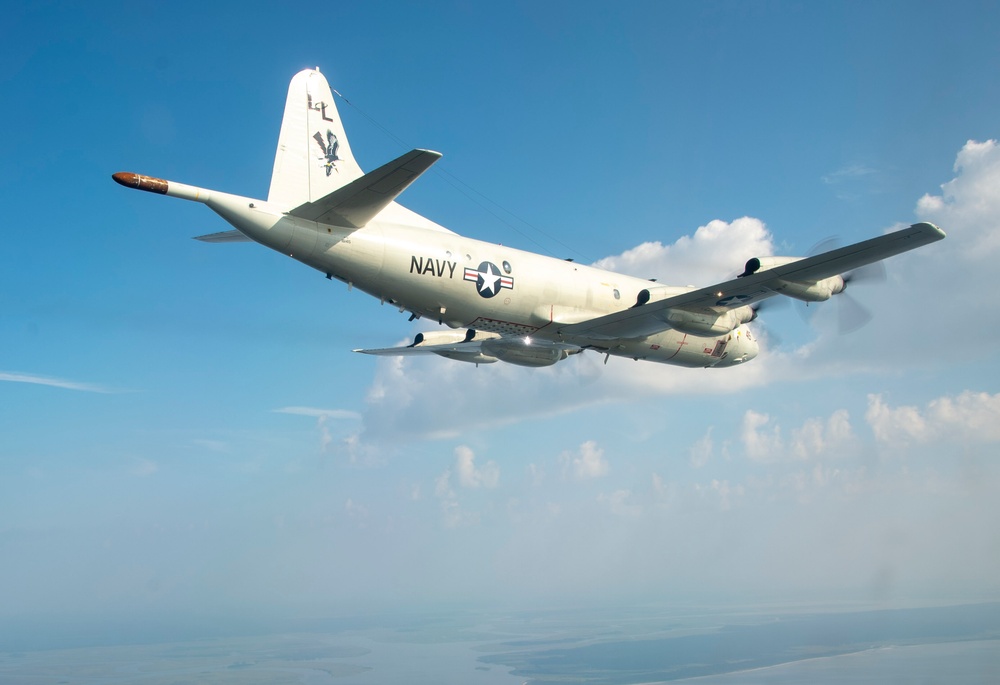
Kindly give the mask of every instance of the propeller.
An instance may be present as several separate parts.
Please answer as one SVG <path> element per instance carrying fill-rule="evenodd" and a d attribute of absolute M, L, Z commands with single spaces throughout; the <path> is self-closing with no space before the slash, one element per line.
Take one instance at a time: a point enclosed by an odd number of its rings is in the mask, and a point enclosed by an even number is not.
<path fill-rule="evenodd" d="M 873 318 L 871 311 L 846 291 L 852 286 L 886 282 L 886 270 L 883 262 L 879 261 L 845 273 L 842 277 L 844 281 L 844 290 L 831 298 L 836 303 L 837 313 L 837 333 L 843 335 L 853 333 L 868 324 Z M 818 242 L 807 254 L 811 256 L 834 249 L 840 245 L 836 238 L 831 237 Z M 805 320 L 810 320 L 812 313 L 808 308 L 808 303 L 802 302 L 799 310 Z"/>
<path fill-rule="evenodd" d="M 754 313 L 754 317 L 752 321 L 756 330 L 761 334 L 768 343 L 768 348 L 775 347 L 780 347 L 782 344 L 782 339 L 779 335 L 775 333 L 771 327 L 764 324 L 760 317 L 760 313 L 771 312 L 787 308 L 789 304 L 789 298 L 779 296 L 775 296 L 755 303 L 750 306 Z"/>

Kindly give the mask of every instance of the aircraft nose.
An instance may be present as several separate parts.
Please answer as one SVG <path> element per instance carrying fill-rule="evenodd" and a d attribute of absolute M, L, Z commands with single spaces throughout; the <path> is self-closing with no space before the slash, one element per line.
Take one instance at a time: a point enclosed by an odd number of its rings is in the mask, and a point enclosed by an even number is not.
<path fill-rule="evenodd" d="M 755 337 L 750 333 L 749 329 L 745 328 L 741 332 L 742 334 L 737 336 L 737 349 L 735 350 L 734 363 L 744 363 L 753 359 L 759 354 L 759 344 Z"/>

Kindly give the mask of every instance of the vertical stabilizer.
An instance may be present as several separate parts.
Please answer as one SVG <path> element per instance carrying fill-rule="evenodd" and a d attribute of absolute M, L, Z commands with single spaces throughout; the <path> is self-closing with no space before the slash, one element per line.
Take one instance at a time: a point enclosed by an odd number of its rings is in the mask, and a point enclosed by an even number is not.
<path fill-rule="evenodd" d="M 290 209 L 311 201 L 317 200 L 363 175 L 353 156 L 328 81 L 318 70 L 309 69 L 297 73 L 290 83 L 281 127 L 268 196 L 268 202 Z"/>

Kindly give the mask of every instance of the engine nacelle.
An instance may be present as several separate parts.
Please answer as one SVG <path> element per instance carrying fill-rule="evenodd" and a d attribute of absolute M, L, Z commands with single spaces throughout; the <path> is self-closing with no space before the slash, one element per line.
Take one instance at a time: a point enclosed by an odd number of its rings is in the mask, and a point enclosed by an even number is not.
<path fill-rule="evenodd" d="M 832 296 L 843 291 L 845 287 L 845 280 L 838 275 L 813 282 L 800 282 L 780 280 L 777 285 L 773 288 L 775 292 L 807 302 L 815 302 L 826 301 Z"/>
<path fill-rule="evenodd" d="M 798 261 L 803 258 L 797 257 L 773 256 L 767 257 L 758 257 L 752 258 L 746 262 L 745 271 L 737 277 L 740 278 L 751 275 L 761 270 L 767 270 L 779 266 Z"/>
<path fill-rule="evenodd" d="M 499 338 L 499 334 L 483 332 L 470 329 L 456 331 L 448 330 L 423 332 L 417 334 L 411 347 L 417 347 L 466 343 L 476 340 L 483 340 L 495 338 Z M 495 357 L 484 354 L 477 348 L 468 352 L 460 350 L 447 350 L 433 351 L 438 355 L 450 359 L 469 363 L 480 364 L 494 363 L 499 360 Z"/>
<path fill-rule="evenodd" d="M 522 338 L 498 338 L 484 341 L 481 346 L 483 352 L 505 362 L 521 366 L 532 367 L 542 367 L 552 365 L 568 357 L 572 353 L 561 345 L 542 340 L 533 341 L 530 337 Z"/>
<path fill-rule="evenodd" d="M 817 281 L 803 281 L 779 280 L 773 290 L 786 296 L 808 302 L 818 302 L 828 300 L 831 296 L 842 292 L 845 287 L 845 280 L 838 275 Z M 766 270 L 794 262 L 803 258 L 774 256 L 768 257 L 753 258 L 747 261 L 744 272 L 738 276 L 741 278 L 754 274 L 761 270 Z"/>
<path fill-rule="evenodd" d="M 712 336 L 723 335 L 737 329 L 740 325 L 751 322 L 755 317 L 755 313 L 750 306 L 742 306 L 727 311 L 720 315 L 698 313 L 680 309 L 673 309 L 667 310 L 665 320 L 672 328 L 687 334 L 701 336 Z"/>

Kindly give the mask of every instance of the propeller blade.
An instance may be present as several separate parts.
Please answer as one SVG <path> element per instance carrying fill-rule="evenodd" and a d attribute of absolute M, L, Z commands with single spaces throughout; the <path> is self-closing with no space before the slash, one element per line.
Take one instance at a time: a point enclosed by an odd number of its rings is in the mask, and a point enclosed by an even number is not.
<path fill-rule="evenodd" d="M 871 311 L 865 307 L 857 300 L 847 293 L 841 293 L 837 296 L 838 300 L 838 333 L 842 334 L 847 334 L 855 332 L 871 321 L 873 317 Z"/>
<path fill-rule="evenodd" d="M 850 283 L 862 284 L 865 283 L 882 283 L 886 281 L 887 277 L 884 262 L 879 261 L 858 268 L 848 273 L 843 276 L 845 284 Z"/>

